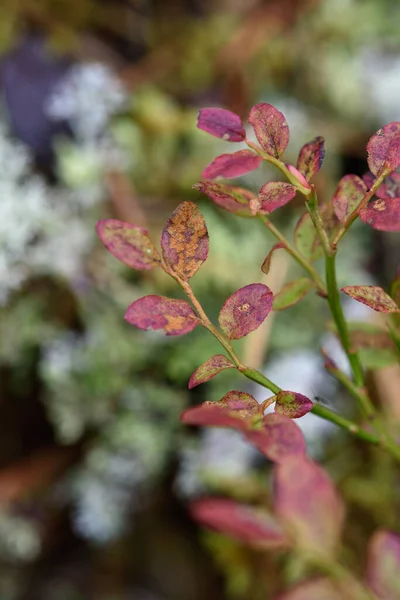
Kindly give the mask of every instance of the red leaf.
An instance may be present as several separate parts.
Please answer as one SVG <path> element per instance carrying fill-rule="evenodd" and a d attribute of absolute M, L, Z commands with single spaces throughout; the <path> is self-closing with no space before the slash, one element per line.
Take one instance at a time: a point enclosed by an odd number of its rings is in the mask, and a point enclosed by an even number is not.
<path fill-rule="evenodd" d="M 286 537 L 278 523 L 269 513 L 251 506 L 242 505 L 230 499 L 214 498 L 207 498 L 191 503 L 190 510 L 192 517 L 202 525 L 234 538 L 246 544 L 261 546 L 265 548 L 274 548 L 286 546 Z"/>
<path fill-rule="evenodd" d="M 254 170 L 260 165 L 262 159 L 250 150 L 245 149 L 229 154 L 223 154 L 215 158 L 202 172 L 202 177 L 206 179 L 214 179 L 219 177 L 228 179 L 238 177 Z"/>
<path fill-rule="evenodd" d="M 241 142 L 247 137 L 240 117 L 234 113 L 224 109 L 216 108 L 206 108 L 200 110 L 198 116 L 197 127 L 202 130 L 216 137 L 221 138 L 227 141 L 236 142 Z"/>
<path fill-rule="evenodd" d="M 320 170 L 325 154 L 325 150 L 324 145 L 325 141 L 322 136 L 318 136 L 303 146 L 300 150 L 297 165 L 297 169 L 303 174 L 307 181 L 310 181 L 313 176 Z"/>
<path fill-rule="evenodd" d="M 288 283 L 283 286 L 279 293 L 274 296 L 273 303 L 273 310 L 277 311 L 286 309 L 294 305 L 302 299 L 314 285 L 313 281 L 305 277 L 303 277 Z"/>
<path fill-rule="evenodd" d="M 264 103 L 260 103 L 252 107 L 248 121 L 253 127 L 257 138 L 264 151 L 277 158 L 283 153 L 287 146 L 289 141 L 289 127 L 283 114 L 270 104 Z"/>
<path fill-rule="evenodd" d="M 250 284 L 238 290 L 227 299 L 220 312 L 218 320 L 222 331 L 227 335 L 229 339 L 240 339 L 259 327 L 271 311 L 272 306 L 273 294 L 271 290 L 266 286 L 262 284 Z"/>
<path fill-rule="evenodd" d="M 274 253 L 276 250 L 285 248 L 285 246 L 283 243 L 279 242 L 274 245 L 266 257 L 261 267 L 261 270 L 266 274 L 268 274 L 270 269 L 272 257 Z"/>
<path fill-rule="evenodd" d="M 308 413 L 313 407 L 313 402 L 308 398 L 300 393 L 282 390 L 276 395 L 275 412 L 286 416 L 292 419 L 301 417 Z"/>
<path fill-rule="evenodd" d="M 335 587 L 333 582 L 328 579 L 316 579 L 301 583 L 285 593 L 279 596 L 276 600 L 344 600 L 343 595 Z"/>
<path fill-rule="evenodd" d="M 368 555 L 367 580 L 372 589 L 379 598 L 383 600 L 399 600 L 400 596 L 400 579 L 399 575 L 400 569 L 400 536 L 384 530 L 381 530 L 374 533 L 369 544 Z"/>
<path fill-rule="evenodd" d="M 252 395 L 243 392 L 231 391 L 226 394 L 222 399 L 216 402 L 205 402 L 199 406 L 188 409 L 182 413 L 181 418 L 182 422 L 192 425 L 201 426 L 206 426 L 229 427 L 243 431 L 253 427 L 257 416 L 262 416 L 261 412 L 261 408 Z"/>
<path fill-rule="evenodd" d="M 340 289 L 343 293 L 368 306 L 378 312 L 391 313 L 395 313 L 400 311 L 396 304 L 384 290 L 378 286 L 364 286 L 361 285 L 357 286 L 347 286 Z"/>
<path fill-rule="evenodd" d="M 267 182 L 260 190 L 258 197 L 260 204 L 259 212 L 261 213 L 268 214 L 285 205 L 293 199 L 296 194 L 296 188 L 290 184 L 282 182 L 274 182 Z"/>
<path fill-rule="evenodd" d="M 130 267 L 139 270 L 150 270 L 160 265 L 160 257 L 148 234 L 148 230 L 114 219 L 100 220 L 96 225 L 97 232 L 101 241 L 109 252 L 119 260 Z"/>
<path fill-rule="evenodd" d="M 249 209 L 249 202 L 257 196 L 252 192 L 243 188 L 231 186 L 224 184 L 207 181 L 194 184 L 193 188 L 198 190 L 205 194 L 215 202 L 219 206 L 232 213 L 242 216 L 252 216 L 251 212 Z"/>
<path fill-rule="evenodd" d="M 377 177 L 386 172 L 388 174 L 397 169 L 400 165 L 400 122 L 393 122 L 386 125 L 372 136 L 367 144 L 368 160 L 368 164 L 371 172 Z"/>
<path fill-rule="evenodd" d="M 292 420 L 285 416 L 278 413 L 271 413 L 264 416 L 262 422 L 262 427 L 245 432 L 248 439 L 260 452 L 270 460 L 274 462 L 281 462 L 292 456 L 301 455 L 305 454 L 306 446 L 303 435 L 300 429 Z"/>
<path fill-rule="evenodd" d="M 384 231 L 400 231 L 400 198 L 387 198 L 370 201 L 367 207 L 360 211 L 360 217 L 362 221 L 377 230 Z"/>
<path fill-rule="evenodd" d="M 340 181 L 333 197 L 333 202 L 335 213 L 341 222 L 344 223 L 350 214 L 358 205 L 367 191 L 367 187 L 361 179 L 355 175 L 345 175 Z"/>
<path fill-rule="evenodd" d="M 174 299 L 156 295 L 150 295 L 139 299 L 130 305 L 125 315 L 125 320 L 140 329 L 151 331 L 152 330 L 162 330 L 169 336 L 181 335 L 192 331 L 200 322 L 200 321 L 188 303 L 182 300 Z"/>
<path fill-rule="evenodd" d="M 307 180 L 304 176 L 297 168 L 292 165 L 288 164 L 285 165 L 292 175 L 294 175 L 298 182 L 304 187 L 309 190 L 311 190 L 311 187 Z"/>
<path fill-rule="evenodd" d="M 294 456 L 279 463 L 275 471 L 275 508 L 277 514 L 287 526 L 299 547 L 321 554 L 330 555 L 334 554 L 339 543 L 344 514 L 343 505 L 327 473 L 318 465 L 304 456 Z"/>
<path fill-rule="evenodd" d="M 189 381 L 188 388 L 191 389 L 203 383 L 208 381 L 220 372 L 230 368 L 235 368 L 235 365 L 224 355 L 219 355 L 214 356 L 209 359 L 194 371 Z"/>
<path fill-rule="evenodd" d="M 161 246 L 164 260 L 169 267 L 182 279 L 186 281 L 190 279 L 197 271 L 206 259 L 208 254 L 209 246 L 209 241 L 207 227 L 204 219 L 196 204 L 189 202 L 183 202 L 176 209 L 166 223 L 163 229 L 161 237 Z"/>

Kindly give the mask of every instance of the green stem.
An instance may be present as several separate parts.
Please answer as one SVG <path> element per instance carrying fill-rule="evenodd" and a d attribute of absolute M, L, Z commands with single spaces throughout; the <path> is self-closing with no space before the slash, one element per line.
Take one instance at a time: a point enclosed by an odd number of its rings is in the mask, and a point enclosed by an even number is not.
<path fill-rule="evenodd" d="M 324 226 L 323 220 L 318 208 L 318 200 L 315 188 L 313 184 L 310 194 L 306 198 L 306 205 L 309 213 L 312 220 L 318 236 L 321 242 L 322 247 L 326 256 L 331 256 L 333 252 L 328 236 Z"/>
<path fill-rule="evenodd" d="M 252 380 L 273 392 L 274 394 L 278 394 L 281 390 L 281 388 L 275 384 L 260 372 L 254 369 L 248 367 L 240 368 L 239 366 L 239 371 L 245 375 L 248 378 Z"/>
<path fill-rule="evenodd" d="M 319 404 L 315 403 L 311 411 L 314 414 L 326 420 L 331 422 L 344 429 L 355 436 L 374 445 L 378 445 L 382 444 L 382 439 L 376 435 L 362 428 L 352 421 L 329 409 Z"/>

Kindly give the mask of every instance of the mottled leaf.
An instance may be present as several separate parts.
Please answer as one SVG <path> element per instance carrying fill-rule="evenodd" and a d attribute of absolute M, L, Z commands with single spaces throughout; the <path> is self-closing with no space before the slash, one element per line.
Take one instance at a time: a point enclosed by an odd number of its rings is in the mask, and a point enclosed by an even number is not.
<path fill-rule="evenodd" d="M 324 579 L 316 579 L 301 583 L 288 591 L 279 596 L 276 600 L 344 600 L 343 594 L 339 592 L 332 581 L 328 579 Z"/>
<path fill-rule="evenodd" d="M 344 223 L 348 217 L 357 207 L 361 201 L 367 190 L 365 183 L 356 175 L 349 174 L 344 176 L 339 182 L 333 198 L 333 202 L 335 213 L 341 222 Z"/>
<path fill-rule="evenodd" d="M 279 242 L 274 245 L 266 257 L 261 267 L 261 270 L 266 274 L 268 274 L 270 269 L 272 257 L 274 253 L 276 250 L 285 248 L 285 246 L 283 243 Z"/>
<path fill-rule="evenodd" d="M 247 137 L 240 117 L 234 113 L 224 109 L 218 108 L 206 108 L 200 110 L 198 116 L 197 127 L 202 130 L 216 137 L 221 138 L 227 141 L 236 142 L 241 142 Z"/>
<path fill-rule="evenodd" d="M 362 221 L 377 230 L 384 231 L 400 231 L 400 198 L 386 198 L 384 199 L 376 199 L 370 202 L 365 208 L 360 211 L 360 217 Z"/>
<path fill-rule="evenodd" d="M 220 372 L 230 368 L 235 368 L 235 365 L 224 355 L 219 354 L 212 357 L 206 361 L 199 367 L 195 370 L 191 377 L 189 381 L 188 388 L 191 389 L 203 383 L 208 381 Z"/>
<path fill-rule="evenodd" d="M 292 419 L 301 417 L 308 413 L 313 408 L 313 402 L 307 397 L 299 393 L 283 390 L 281 390 L 275 397 L 275 412 L 286 416 Z"/>
<path fill-rule="evenodd" d="M 303 146 L 299 153 L 297 165 L 297 169 L 303 174 L 307 181 L 310 181 L 311 179 L 320 169 L 325 156 L 325 150 L 324 145 L 325 141 L 322 136 L 318 136 Z"/>
<path fill-rule="evenodd" d="M 323 256 L 323 252 L 322 247 L 309 213 L 305 212 L 300 218 L 294 230 L 294 243 L 297 250 L 306 258 L 311 261 L 315 261 Z"/>
<path fill-rule="evenodd" d="M 260 190 L 258 196 L 259 204 L 259 212 L 263 214 L 268 214 L 285 205 L 293 199 L 296 194 L 296 188 L 288 183 L 274 181 L 266 183 Z"/>
<path fill-rule="evenodd" d="M 148 230 L 114 219 L 100 220 L 96 225 L 97 232 L 101 241 L 109 252 L 119 260 L 130 267 L 139 270 L 150 270 L 160 265 L 160 257 L 148 234 Z"/>
<path fill-rule="evenodd" d="M 248 121 L 253 127 L 257 138 L 264 151 L 277 158 L 283 153 L 287 146 L 289 141 L 289 127 L 283 114 L 270 104 L 264 103 L 259 103 L 252 108 L 249 117 Z"/>
<path fill-rule="evenodd" d="M 374 593 L 382 600 L 400 600 L 400 536 L 384 530 L 381 530 L 374 533 L 369 544 L 368 555 L 367 580 Z"/>
<path fill-rule="evenodd" d="M 206 179 L 226 178 L 226 179 L 239 177 L 258 168 L 262 160 L 260 157 L 250 150 L 245 149 L 229 154 L 223 154 L 215 158 L 202 172 L 202 177 Z"/>
<path fill-rule="evenodd" d="M 290 457 L 305 454 L 306 446 L 303 435 L 299 427 L 289 418 L 278 413 L 271 413 L 264 416 L 262 421 L 256 429 L 252 430 L 248 430 L 244 433 L 251 443 L 265 456 L 270 460 L 274 462 L 282 462 Z"/>
<path fill-rule="evenodd" d="M 283 310 L 294 305 L 302 299 L 314 285 L 313 281 L 305 277 L 295 280 L 284 285 L 280 292 L 273 296 L 273 310 L 280 311 L 278 310 Z"/>
<path fill-rule="evenodd" d="M 371 172 L 377 177 L 386 172 L 388 174 L 396 170 L 400 165 L 400 122 L 393 122 L 386 125 L 371 137 L 367 145 L 368 159 L 368 164 Z"/>
<path fill-rule="evenodd" d="M 252 395 L 243 392 L 235 391 L 230 391 L 222 399 L 216 402 L 205 402 L 200 405 L 188 409 L 182 413 L 181 418 L 182 422 L 192 425 L 201 426 L 206 426 L 229 427 L 243 431 L 252 428 L 258 417 L 262 418 L 261 408 Z"/>
<path fill-rule="evenodd" d="M 161 246 L 164 260 L 169 267 L 182 279 L 186 281 L 190 279 L 197 271 L 206 259 L 208 254 L 209 246 L 208 232 L 204 218 L 201 213 L 196 204 L 192 202 L 184 202 L 180 204 L 167 221 L 163 229 L 161 237 Z"/>
<path fill-rule="evenodd" d="M 169 336 L 181 335 L 192 331 L 200 322 L 190 305 L 186 301 L 155 295 L 150 295 L 139 299 L 130 305 L 125 315 L 125 320 L 131 324 L 141 329 L 150 331 L 155 330 L 162 330 Z"/>
<path fill-rule="evenodd" d="M 242 505 L 230 499 L 216 498 L 199 499 L 190 505 L 191 516 L 202 525 L 234 538 L 244 543 L 264 548 L 275 548 L 285 546 L 287 542 L 286 537 L 277 521 L 267 512 L 251 506 Z"/>
<path fill-rule="evenodd" d="M 243 188 L 231 186 L 225 184 L 208 181 L 204 181 L 194 185 L 193 188 L 198 190 L 205 194 L 219 206 L 230 212 L 241 216 L 250 217 L 252 214 L 249 208 L 249 202 L 257 196 L 252 192 Z"/>
<path fill-rule="evenodd" d="M 220 312 L 218 320 L 222 331 L 226 334 L 229 339 L 238 339 L 245 336 L 260 326 L 268 315 L 272 308 L 273 294 L 271 290 L 263 284 L 258 283 L 248 285 L 238 290 L 227 299 Z"/>
<path fill-rule="evenodd" d="M 345 294 L 379 312 L 390 313 L 395 313 L 400 311 L 396 304 L 384 290 L 378 286 L 369 286 L 357 285 L 355 286 L 347 286 L 340 289 L 345 293 Z"/>
<path fill-rule="evenodd" d="M 340 538 L 344 515 L 343 505 L 328 475 L 321 467 L 305 456 L 293 456 L 279 463 L 275 471 L 275 505 L 276 513 L 288 527 L 288 531 L 293 535 L 298 546 L 307 550 L 330 556 L 334 554 L 338 546 Z"/>

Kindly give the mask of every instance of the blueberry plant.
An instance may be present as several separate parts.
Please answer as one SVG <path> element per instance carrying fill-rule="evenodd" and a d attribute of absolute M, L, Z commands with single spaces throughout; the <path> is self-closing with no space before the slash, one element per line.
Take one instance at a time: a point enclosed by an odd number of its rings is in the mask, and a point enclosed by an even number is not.
<path fill-rule="evenodd" d="M 281 595 L 279 600 L 400 599 L 400 535 L 380 529 L 373 535 L 367 551 L 367 570 L 364 580 L 357 579 L 338 558 L 344 517 L 343 503 L 325 470 L 307 456 L 305 440 L 294 420 L 310 412 L 332 422 L 368 443 L 380 446 L 400 462 L 400 447 L 394 433 L 376 410 L 365 385 L 365 373 L 358 353 L 364 342 L 379 350 L 383 345 L 400 358 L 400 271 L 387 292 L 378 286 L 358 285 L 338 289 L 335 262 L 338 245 L 357 219 L 379 231 L 400 231 L 400 174 L 395 171 L 400 165 L 400 122 L 389 123 L 372 136 L 367 145 L 369 171 L 363 178 L 350 174 L 341 178 L 331 201 L 321 206 L 312 179 L 321 166 L 324 156 L 324 138 L 318 137 L 301 147 L 296 167 L 281 160 L 289 141 L 289 127 L 282 113 L 269 104 L 261 103 L 252 108 L 248 121 L 254 130 L 258 145 L 248 139 L 241 119 L 229 111 L 217 108 L 202 109 L 199 114 L 198 128 L 231 143 L 245 143 L 247 148 L 219 156 L 203 170 L 202 181 L 194 186 L 219 206 L 239 216 L 259 219 L 277 239 L 260 268 L 268 274 L 273 255 L 277 250 L 286 252 L 304 269 L 304 276 L 288 283 L 276 295 L 263 283 L 251 283 L 234 292 L 224 303 L 218 316 L 218 326 L 210 320 L 193 292 L 190 280 L 208 257 L 209 243 L 206 223 L 196 204 L 185 201 L 177 207 L 161 231 L 161 255 L 145 229 L 113 219 L 102 220 L 96 225 L 99 237 L 109 252 L 132 269 L 146 270 L 161 268 L 179 284 L 189 301 L 153 295 L 141 298 L 129 306 L 124 319 L 143 330 L 161 330 L 168 336 L 183 335 L 202 325 L 218 340 L 224 352 L 211 357 L 194 372 L 189 381 L 189 388 L 194 388 L 228 369 L 235 369 L 275 394 L 260 404 L 249 393 L 230 391 L 221 399 L 187 409 L 182 415 L 182 422 L 192 425 L 230 428 L 240 431 L 274 466 L 274 511 L 246 505 L 224 498 L 202 498 L 192 504 L 191 513 L 202 524 L 258 548 L 299 553 L 310 568 L 310 578 Z M 293 390 L 282 389 L 262 373 L 243 363 L 235 350 L 234 342 L 258 328 L 273 310 L 282 310 L 298 302 L 313 289 L 329 307 L 336 332 L 351 369 L 351 377 L 342 371 L 324 351 L 325 367 L 347 390 L 359 407 L 360 421 L 356 423 Z M 340 300 L 340 291 L 387 316 L 386 328 L 379 331 L 366 330 L 357 336 L 345 319 Z M 255 194 L 245 189 L 214 180 L 236 178 L 257 168 L 264 160 L 279 169 L 288 182 L 269 181 Z M 271 214 L 292 200 L 298 193 L 304 197 L 306 210 L 296 225 L 292 242 L 286 238 L 271 220 Z M 321 277 L 313 264 L 319 258 L 325 258 L 325 278 Z M 264 413 L 273 404 L 274 412 Z"/>

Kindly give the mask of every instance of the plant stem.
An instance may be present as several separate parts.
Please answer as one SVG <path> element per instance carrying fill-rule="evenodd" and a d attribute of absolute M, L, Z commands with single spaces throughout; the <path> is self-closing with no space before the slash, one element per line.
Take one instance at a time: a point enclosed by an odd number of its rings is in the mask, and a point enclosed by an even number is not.
<path fill-rule="evenodd" d="M 249 367 L 245 367 L 243 368 L 239 367 L 238 370 L 242 373 L 248 378 L 252 380 L 273 392 L 274 394 L 278 394 L 281 390 L 281 388 L 275 384 L 266 377 L 260 372 L 256 370 Z"/>
<path fill-rule="evenodd" d="M 315 403 L 311 411 L 314 414 L 324 419 L 333 423 L 349 432 L 359 438 L 375 445 L 379 445 L 383 443 L 382 439 L 376 435 L 362 428 L 352 421 L 329 409 L 319 404 Z"/>
<path fill-rule="evenodd" d="M 314 268 L 294 247 L 276 227 L 265 215 L 258 215 L 261 221 L 268 229 L 284 246 L 287 251 L 303 268 L 310 276 L 313 280 L 322 296 L 327 297 L 327 291 L 324 283 L 318 272 Z"/>
<path fill-rule="evenodd" d="M 306 205 L 309 213 L 312 220 L 318 236 L 321 242 L 322 247 L 326 256 L 329 256 L 333 254 L 333 251 L 326 231 L 324 225 L 323 220 L 319 211 L 318 206 L 318 200 L 314 184 L 312 185 L 311 192 L 306 198 Z"/>

